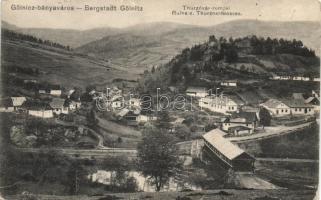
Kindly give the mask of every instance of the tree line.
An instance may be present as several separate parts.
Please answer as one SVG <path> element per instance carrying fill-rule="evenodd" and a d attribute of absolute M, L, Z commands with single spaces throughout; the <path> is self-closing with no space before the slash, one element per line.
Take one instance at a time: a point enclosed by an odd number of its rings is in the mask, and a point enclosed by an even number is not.
<path fill-rule="evenodd" d="M 40 38 L 35 37 L 30 35 L 19 33 L 17 33 L 17 32 L 5 29 L 2 29 L 2 39 L 20 40 L 24 40 L 27 41 L 41 44 L 57 48 L 64 49 L 70 51 L 73 49 L 71 47 L 67 45 L 67 46 L 60 44 L 59 43 L 48 40 L 44 40 Z"/>

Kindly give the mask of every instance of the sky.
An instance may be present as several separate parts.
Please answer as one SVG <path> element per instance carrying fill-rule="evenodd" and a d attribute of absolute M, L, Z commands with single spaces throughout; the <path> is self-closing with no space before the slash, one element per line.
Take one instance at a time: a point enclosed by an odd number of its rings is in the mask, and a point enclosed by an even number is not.
<path fill-rule="evenodd" d="M 316 0 L 1 0 L 1 16 L 2 20 L 20 27 L 78 29 L 82 30 L 101 27 L 117 27 L 121 28 L 138 24 L 164 21 L 206 26 L 214 25 L 233 20 L 249 19 L 269 21 L 321 21 L 321 16 L 320 1 Z M 229 7 L 229 11 L 241 13 L 241 16 L 199 16 L 195 15 L 191 16 L 182 16 L 172 15 L 173 10 L 177 11 L 182 10 L 183 5 L 190 6 Z M 73 6 L 77 8 L 83 8 L 72 11 L 57 11 L 13 10 L 11 5 L 33 6 L 41 5 L 54 6 Z M 94 6 L 106 6 L 115 5 L 118 10 L 121 5 L 142 6 L 144 11 L 104 11 L 100 12 L 92 11 L 84 11 L 85 5 Z"/>

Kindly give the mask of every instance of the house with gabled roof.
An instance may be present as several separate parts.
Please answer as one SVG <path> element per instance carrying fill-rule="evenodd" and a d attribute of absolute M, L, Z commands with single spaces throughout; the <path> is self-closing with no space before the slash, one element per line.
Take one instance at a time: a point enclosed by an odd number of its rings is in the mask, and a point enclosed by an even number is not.
<path fill-rule="evenodd" d="M 65 99 L 57 98 L 53 98 L 51 102 L 50 101 L 50 106 L 52 109 L 54 114 L 55 113 L 56 115 L 63 114 L 68 114 L 68 107 L 65 106 Z"/>
<path fill-rule="evenodd" d="M 304 99 L 284 99 L 280 100 L 274 99 L 269 99 L 269 100 L 261 104 L 260 105 L 269 111 L 272 116 L 276 116 L 276 117 L 280 116 L 293 115 L 314 115 L 313 106 L 309 105 L 304 102 Z"/>
<path fill-rule="evenodd" d="M 11 97 L 12 102 L 14 107 L 14 110 L 16 110 L 21 107 L 26 100 L 26 97 Z"/>
<path fill-rule="evenodd" d="M 226 114 L 234 112 L 238 112 L 243 105 L 244 105 L 243 101 L 238 98 L 237 96 L 229 95 L 225 96 L 221 95 L 220 96 L 212 95 L 213 96 L 208 96 L 200 99 L 199 103 L 199 107 L 208 109 L 214 112 L 216 112 Z"/>
<path fill-rule="evenodd" d="M 31 100 L 28 100 L 24 102 L 22 106 L 27 112 L 30 115 L 35 117 L 46 118 L 51 118 L 53 117 L 53 113 L 52 109 L 49 104 L 48 104 L 44 102 Z"/>
<path fill-rule="evenodd" d="M 251 134 L 254 132 L 258 125 L 258 120 L 257 113 L 255 112 L 249 112 L 239 111 L 241 112 L 233 113 L 229 116 L 225 117 L 222 121 L 222 127 L 221 125 L 222 130 L 235 135 L 247 134 Z"/>
<path fill-rule="evenodd" d="M 251 173 L 254 169 L 255 158 L 234 144 L 224 137 L 225 133 L 219 129 L 215 129 L 208 132 L 202 136 L 204 141 L 203 154 L 212 159 L 219 162 L 223 167 L 231 168 L 235 171 L 242 171 L 246 172 L 250 171 Z"/>
<path fill-rule="evenodd" d="M 194 97 L 198 97 L 200 98 L 208 96 L 208 92 L 206 88 L 202 87 L 188 87 L 186 91 L 186 95 Z"/>

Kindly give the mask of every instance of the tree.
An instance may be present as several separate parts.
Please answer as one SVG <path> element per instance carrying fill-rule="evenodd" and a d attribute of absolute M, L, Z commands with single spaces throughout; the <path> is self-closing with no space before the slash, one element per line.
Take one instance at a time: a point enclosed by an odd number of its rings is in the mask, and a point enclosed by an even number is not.
<path fill-rule="evenodd" d="M 96 116 L 94 110 L 91 110 L 88 114 L 87 112 L 86 118 L 88 126 L 92 126 L 90 127 L 97 125 L 98 121 L 98 119 L 96 119 Z"/>
<path fill-rule="evenodd" d="M 263 127 L 264 129 L 264 126 L 269 126 L 271 122 L 271 118 L 272 118 L 268 110 L 264 108 L 261 108 L 259 112 L 260 123 Z"/>
<path fill-rule="evenodd" d="M 144 136 L 141 143 L 139 143 L 138 148 L 138 152 L 137 165 L 142 174 L 150 179 L 151 183 L 155 185 L 155 190 L 160 191 L 164 184 L 168 182 L 171 176 L 175 175 L 175 171 L 181 167 L 181 163 L 179 161 L 175 144 L 174 145 L 175 138 L 167 132 L 156 128 L 156 127 L 150 125 L 145 128 L 143 132 Z"/>
<path fill-rule="evenodd" d="M 181 125 L 176 126 L 175 131 L 175 135 L 179 138 L 183 140 L 187 140 L 190 139 L 191 135 L 191 131 L 190 130 L 185 124 L 181 124 Z"/>
<path fill-rule="evenodd" d="M 158 112 L 157 119 L 157 121 L 155 123 L 158 128 L 160 128 L 169 129 L 171 126 L 170 121 L 170 117 L 167 111 L 163 110 L 165 111 L 162 111 Z"/>

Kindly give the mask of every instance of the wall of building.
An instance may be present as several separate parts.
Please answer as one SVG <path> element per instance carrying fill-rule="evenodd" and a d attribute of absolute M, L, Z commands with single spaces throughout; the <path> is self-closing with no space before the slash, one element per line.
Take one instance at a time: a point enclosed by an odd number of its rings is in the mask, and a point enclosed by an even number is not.
<path fill-rule="evenodd" d="M 37 117 L 46 118 L 51 118 L 53 117 L 53 113 L 52 110 L 29 110 L 28 113 L 29 115 Z"/>

